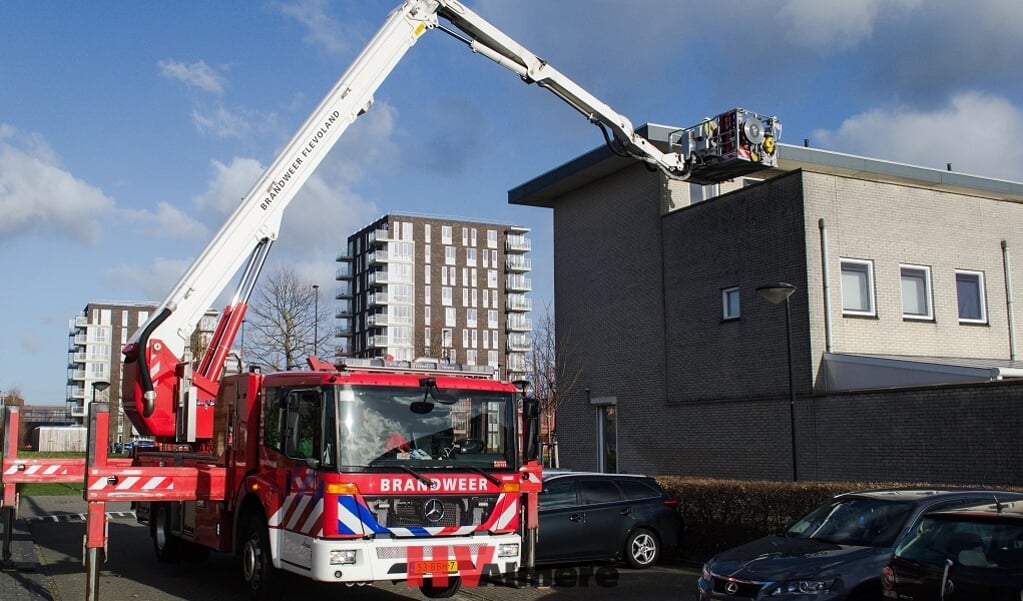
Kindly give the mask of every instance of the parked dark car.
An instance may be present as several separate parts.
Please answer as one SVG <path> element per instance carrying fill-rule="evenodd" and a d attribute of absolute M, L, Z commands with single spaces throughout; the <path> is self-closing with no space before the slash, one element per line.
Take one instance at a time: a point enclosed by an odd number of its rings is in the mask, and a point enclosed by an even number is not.
<path fill-rule="evenodd" d="M 926 512 L 968 506 L 983 502 L 1022 500 L 1022 494 L 988 490 L 937 490 L 885 489 L 850 493 L 839 495 L 794 522 L 781 534 L 762 538 L 718 554 L 705 564 L 698 585 L 698 600 L 773 600 L 855 601 L 878 600 L 881 595 L 881 571 L 890 561 L 895 546 L 908 532 L 913 532 Z"/>
<path fill-rule="evenodd" d="M 928 599 L 983 601 L 1018 601 L 1023 598 L 1023 502 L 1005 503 L 990 503 L 968 508 L 929 513 L 898 546 L 890 563 L 882 572 L 883 598 L 916 601 Z"/>
<path fill-rule="evenodd" d="M 578 472 L 545 472 L 542 492 L 539 497 L 539 537 L 537 547 L 537 563 L 551 564 L 590 561 L 623 561 L 631 567 L 646 568 L 655 564 L 663 552 L 679 545 L 683 524 L 677 499 L 672 498 L 651 476 Z"/>

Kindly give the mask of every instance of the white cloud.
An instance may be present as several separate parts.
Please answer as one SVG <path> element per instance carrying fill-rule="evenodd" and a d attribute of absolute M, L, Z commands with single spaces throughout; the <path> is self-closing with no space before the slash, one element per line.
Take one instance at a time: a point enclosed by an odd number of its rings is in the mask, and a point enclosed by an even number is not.
<path fill-rule="evenodd" d="M 201 60 L 190 65 L 175 60 L 161 60 L 159 64 L 161 76 L 179 81 L 191 88 L 195 88 L 205 92 L 219 96 L 224 93 L 224 77 L 214 69 Z"/>
<path fill-rule="evenodd" d="M 329 10 L 330 4 L 325 0 L 300 0 L 295 2 L 278 4 L 278 8 L 282 14 L 299 22 L 307 31 L 305 41 L 312 45 L 321 47 L 330 53 L 341 53 L 349 48 L 348 40 L 352 38 L 352 28 L 346 27 L 347 21 L 343 23 L 331 16 Z"/>
<path fill-rule="evenodd" d="M 1017 181 L 1023 180 L 1023 147 L 1018 142 L 1023 136 L 1023 110 L 1001 97 L 975 93 L 964 93 L 955 96 L 943 107 L 926 111 L 907 108 L 879 108 L 846 119 L 836 131 L 818 130 L 813 133 L 814 144 L 835 150 L 935 168 L 943 168 L 950 162 L 954 171 Z"/>
<path fill-rule="evenodd" d="M 211 163 L 213 177 L 202 194 L 196 197 L 194 201 L 197 207 L 204 210 L 211 209 L 222 215 L 227 215 L 235 210 L 244 196 L 262 175 L 266 169 L 257 159 L 234 157 L 228 165 L 214 159 Z"/>
<path fill-rule="evenodd" d="M 77 178 L 60 164 L 57 156 L 40 136 L 20 133 L 12 126 L 0 124 L 0 212 L 4 217 L 0 222 L 0 234 L 7 236 L 20 236 L 35 233 L 53 234 L 86 243 L 94 243 L 99 235 L 98 217 L 112 209 L 115 203 L 98 188 Z"/>
<path fill-rule="evenodd" d="M 778 24 L 788 24 L 784 36 L 787 41 L 795 45 L 808 47 L 824 51 L 849 48 L 857 45 L 871 36 L 880 14 L 890 9 L 896 10 L 914 7 L 920 5 L 920 0 L 845 0 L 841 2 L 821 2 L 817 0 L 786 0 L 778 12 Z"/>
<path fill-rule="evenodd" d="M 154 259 L 151 265 L 145 268 L 134 265 L 121 265 L 102 270 L 102 278 L 107 288 L 119 290 L 137 291 L 136 294 L 141 294 L 143 299 L 160 300 L 165 298 L 173 286 L 186 271 L 192 262 L 192 258 L 180 259 L 170 259 L 159 257 Z"/>
<path fill-rule="evenodd" d="M 131 223 L 131 227 L 146 232 L 146 237 L 157 238 L 166 238 L 182 240 L 192 240 L 206 238 L 209 234 L 207 228 L 201 223 L 167 202 L 159 201 L 155 212 L 144 210 L 121 210 L 120 215 L 127 221 Z"/>

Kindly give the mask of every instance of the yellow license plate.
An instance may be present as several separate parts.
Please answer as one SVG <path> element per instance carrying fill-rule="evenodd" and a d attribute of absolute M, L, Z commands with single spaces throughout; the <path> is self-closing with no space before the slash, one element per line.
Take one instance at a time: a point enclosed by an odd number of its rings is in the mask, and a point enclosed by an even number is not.
<path fill-rule="evenodd" d="M 458 560 L 438 560 L 436 561 L 417 561 L 412 564 L 412 574 L 444 573 L 443 572 L 453 573 L 458 571 Z"/>

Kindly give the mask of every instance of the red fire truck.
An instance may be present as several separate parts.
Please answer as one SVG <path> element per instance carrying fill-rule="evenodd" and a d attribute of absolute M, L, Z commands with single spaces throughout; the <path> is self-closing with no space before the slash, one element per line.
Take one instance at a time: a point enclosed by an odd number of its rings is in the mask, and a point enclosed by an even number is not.
<path fill-rule="evenodd" d="M 103 504 L 108 501 L 133 501 L 140 521 L 148 522 L 160 561 L 200 559 L 213 550 L 237 554 L 254 600 L 274 598 L 284 571 L 325 582 L 368 583 L 383 580 L 408 580 L 430 597 L 450 596 L 463 584 L 475 584 L 481 574 L 504 574 L 531 567 L 536 535 L 536 496 L 540 489 L 536 408 L 519 388 L 480 368 L 458 369 L 445 363 L 347 360 L 337 365 L 310 358 L 310 370 L 267 374 L 230 367 L 229 355 L 263 264 L 280 228 L 282 213 L 346 128 L 372 105 L 374 92 L 423 33 L 438 28 L 523 79 L 550 91 L 599 127 L 612 150 L 639 159 L 674 179 L 710 184 L 776 165 L 775 142 L 781 127 L 778 120 L 738 108 L 673 134 L 666 150 L 635 133 L 632 123 L 456 0 L 407 0 L 390 14 L 383 26 L 281 152 L 147 322 L 124 349 L 123 407 L 134 428 L 158 442 L 155 452 L 137 453 L 133 461 L 107 458 L 109 407 L 100 402 L 91 408 L 89 453 L 83 462 L 20 458 L 9 443 L 3 460 L 3 520 L 13 520 L 16 483 L 84 479 L 89 507 L 86 541 L 87 599 L 93 601 L 98 593 L 98 552 L 107 545 Z M 188 341 L 200 318 L 236 277 L 238 286 L 202 356 L 192 358 Z M 17 428 L 17 411 L 8 415 L 9 428 Z"/>

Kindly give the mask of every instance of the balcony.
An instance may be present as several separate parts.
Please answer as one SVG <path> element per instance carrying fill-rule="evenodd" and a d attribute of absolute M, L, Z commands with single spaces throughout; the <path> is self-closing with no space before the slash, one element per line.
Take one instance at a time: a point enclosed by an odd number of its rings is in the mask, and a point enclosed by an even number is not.
<path fill-rule="evenodd" d="M 382 348 L 388 346 L 388 335 L 374 335 L 367 337 L 367 348 Z"/>
<path fill-rule="evenodd" d="M 83 350 L 74 353 L 71 355 L 72 359 L 75 363 L 85 363 L 87 360 L 87 353 Z"/>
<path fill-rule="evenodd" d="M 85 369 L 73 369 L 68 371 L 68 380 L 85 380 L 86 374 Z"/>
<path fill-rule="evenodd" d="M 336 262 L 346 262 L 351 263 L 353 259 L 352 255 L 346 249 L 338 252 L 336 256 Z"/>
<path fill-rule="evenodd" d="M 532 290 L 531 279 L 521 274 L 511 274 L 506 277 L 506 290 L 517 292 L 528 292 Z"/>
<path fill-rule="evenodd" d="M 514 255 L 506 255 L 506 269 L 511 272 L 526 272 L 531 271 L 531 259 L 521 255 Z"/>
<path fill-rule="evenodd" d="M 350 280 L 353 276 L 351 266 L 350 264 L 344 267 L 341 267 L 336 270 L 335 277 L 336 280 L 341 281 Z"/>
<path fill-rule="evenodd" d="M 349 281 L 340 286 L 336 289 L 335 298 L 339 300 L 353 297 L 352 296 L 352 287 Z"/>
<path fill-rule="evenodd" d="M 511 313 L 506 320 L 506 331 L 511 332 L 528 332 L 532 330 L 531 320 L 519 313 Z"/>
<path fill-rule="evenodd" d="M 507 235 L 505 247 L 506 252 L 522 253 L 531 251 L 531 240 L 522 235 Z"/>
<path fill-rule="evenodd" d="M 513 312 L 528 312 L 532 310 L 532 302 L 530 298 L 523 294 L 508 294 L 506 298 L 506 310 Z"/>
<path fill-rule="evenodd" d="M 367 279 L 368 285 L 382 285 L 388 283 L 388 272 L 385 270 L 381 270 L 368 273 Z"/>
<path fill-rule="evenodd" d="M 389 241 L 389 233 L 388 229 L 384 228 L 380 228 L 369 233 L 368 238 L 369 243 L 385 243 Z"/>
<path fill-rule="evenodd" d="M 352 325 L 350 324 L 345 324 L 334 327 L 334 336 L 340 338 L 346 338 L 352 336 L 353 332 Z"/>
<path fill-rule="evenodd" d="M 334 317 L 338 319 L 353 317 L 353 312 L 350 306 L 339 307 L 335 312 Z"/>
<path fill-rule="evenodd" d="M 366 321 L 367 327 L 376 327 L 389 325 L 390 323 L 389 317 L 387 313 L 375 313 L 367 316 Z"/>
<path fill-rule="evenodd" d="M 86 327 L 89 325 L 88 316 L 79 315 L 81 316 L 76 316 L 75 321 L 75 327 Z"/>
<path fill-rule="evenodd" d="M 377 265 L 389 263 L 389 253 L 385 250 L 376 250 L 366 254 L 366 261 L 368 265 Z"/>
<path fill-rule="evenodd" d="M 510 334 L 507 338 L 507 349 L 511 352 L 528 352 L 531 348 L 531 341 L 528 335 L 521 334 Z"/>

